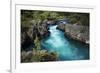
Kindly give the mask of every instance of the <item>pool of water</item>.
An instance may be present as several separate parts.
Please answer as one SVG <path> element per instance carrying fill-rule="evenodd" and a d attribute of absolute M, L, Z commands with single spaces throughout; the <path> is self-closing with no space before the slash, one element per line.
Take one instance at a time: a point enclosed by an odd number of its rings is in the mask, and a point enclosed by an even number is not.
<path fill-rule="evenodd" d="M 63 32 L 55 28 L 58 26 L 56 25 L 52 26 L 49 27 L 50 35 L 49 37 L 45 38 L 41 41 L 41 44 L 42 48 L 48 50 L 50 52 L 56 52 L 58 54 L 59 58 L 60 61 L 75 60 L 88 60 L 89 58 L 89 46 L 88 46 L 85 44 L 83 44 L 79 42 L 75 41 L 65 37 Z"/>

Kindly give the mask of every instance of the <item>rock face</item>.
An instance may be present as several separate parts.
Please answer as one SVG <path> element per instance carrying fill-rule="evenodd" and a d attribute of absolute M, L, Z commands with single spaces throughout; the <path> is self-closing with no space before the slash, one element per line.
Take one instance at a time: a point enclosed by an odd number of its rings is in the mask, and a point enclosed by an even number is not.
<path fill-rule="evenodd" d="M 63 24 L 59 24 L 57 27 L 57 29 L 60 29 L 61 31 L 65 31 L 65 25 Z"/>
<path fill-rule="evenodd" d="M 65 24 L 67 25 L 60 24 L 60 26 L 59 24 L 57 28 L 64 31 L 65 36 L 73 39 L 84 43 L 89 44 L 89 27 L 87 26 L 78 25 L 74 24 L 76 25 L 72 24 L 74 25 L 70 24 Z"/>
<path fill-rule="evenodd" d="M 35 44 L 33 42 L 36 36 L 41 40 L 43 38 L 49 36 L 50 32 L 49 33 L 48 28 L 46 24 L 47 23 L 42 23 L 41 21 L 35 22 L 37 21 L 33 20 L 29 22 L 30 24 L 30 26 L 28 27 L 21 27 L 21 47 L 22 49 L 29 48 L 30 45 Z"/>
<path fill-rule="evenodd" d="M 21 50 L 25 49 L 26 50 L 30 50 L 29 45 L 30 46 L 32 44 L 33 44 L 32 38 L 33 40 L 32 34 L 30 32 L 29 28 L 25 27 L 22 27 L 21 30 Z M 27 49 L 28 47 L 29 49 Z"/>

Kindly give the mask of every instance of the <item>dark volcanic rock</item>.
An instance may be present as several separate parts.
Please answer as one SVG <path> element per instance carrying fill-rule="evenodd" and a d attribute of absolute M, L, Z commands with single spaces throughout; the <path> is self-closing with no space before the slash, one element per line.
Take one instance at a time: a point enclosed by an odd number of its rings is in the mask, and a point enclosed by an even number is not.
<path fill-rule="evenodd" d="M 21 27 L 21 48 L 25 50 L 27 48 L 28 48 L 33 44 L 35 44 L 33 42 L 36 37 L 37 36 L 40 40 L 45 37 L 49 36 L 50 32 L 48 31 L 48 27 L 46 23 L 42 23 L 41 21 L 35 22 L 37 21 L 33 20 L 29 22 L 30 24 L 30 26 L 26 27 Z"/>

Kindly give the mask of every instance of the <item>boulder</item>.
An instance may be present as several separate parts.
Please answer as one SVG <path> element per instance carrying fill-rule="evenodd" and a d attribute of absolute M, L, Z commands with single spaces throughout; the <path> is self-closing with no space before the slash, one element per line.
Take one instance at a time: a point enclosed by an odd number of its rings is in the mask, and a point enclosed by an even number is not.
<path fill-rule="evenodd" d="M 63 25 L 65 24 L 59 24 L 57 27 L 57 29 L 59 29 L 63 31 L 64 31 L 65 36 L 70 38 L 84 43 L 89 44 L 89 27 L 87 26 L 78 25 L 74 24 L 76 25 L 69 24 Z"/>
<path fill-rule="evenodd" d="M 60 29 L 61 31 L 65 31 L 65 25 L 63 24 L 59 24 L 58 26 L 57 24 L 57 29 Z"/>
<path fill-rule="evenodd" d="M 89 27 L 88 26 L 76 25 L 66 25 L 65 30 L 65 36 L 69 36 L 71 38 L 79 41 L 84 43 L 89 44 Z M 87 43 L 87 41 L 88 41 L 88 42 Z"/>

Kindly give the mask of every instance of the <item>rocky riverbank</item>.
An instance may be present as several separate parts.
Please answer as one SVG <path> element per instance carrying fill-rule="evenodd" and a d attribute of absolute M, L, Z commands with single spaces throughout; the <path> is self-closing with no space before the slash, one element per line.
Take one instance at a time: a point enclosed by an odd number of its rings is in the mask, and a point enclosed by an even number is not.
<path fill-rule="evenodd" d="M 48 26 L 46 22 L 47 21 L 42 21 L 38 20 L 36 23 L 36 20 L 32 20 L 28 22 L 24 22 L 26 23 L 24 24 L 29 26 L 21 26 L 21 61 L 22 63 L 33 62 L 43 62 L 47 61 L 45 62 L 50 61 L 58 61 L 58 54 L 55 52 L 50 52 L 46 50 L 43 50 L 43 48 L 41 48 L 41 44 L 40 44 L 42 39 L 48 36 L 49 36 L 50 32 L 49 33 L 48 29 L 49 31 Z"/>
<path fill-rule="evenodd" d="M 89 27 L 88 26 L 84 26 L 75 24 L 71 25 L 73 24 L 69 24 L 63 25 L 65 24 L 59 24 L 57 27 L 57 29 L 61 29 L 60 30 L 64 31 L 65 36 L 78 41 L 82 42 L 86 44 L 89 44 Z"/>
<path fill-rule="evenodd" d="M 40 40 L 45 37 L 49 36 L 50 32 L 49 33 L 48 28 L 45 22 L 41 22 L 41 21 L 36 22 L 35 20 L 31 20 L 31 21 L 27 23 L 31 26 L 27 27 L 21 27 L 21 48 L 25 50 L 27 47 L 29 51 L 29 45 L 30 47 L 33 43 L 34 45 L 34 41 L 37 36 L 39 39 Z"/>

